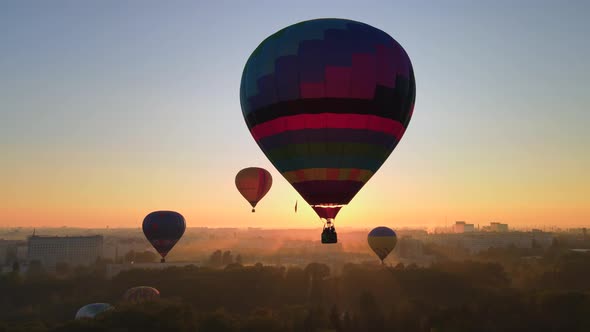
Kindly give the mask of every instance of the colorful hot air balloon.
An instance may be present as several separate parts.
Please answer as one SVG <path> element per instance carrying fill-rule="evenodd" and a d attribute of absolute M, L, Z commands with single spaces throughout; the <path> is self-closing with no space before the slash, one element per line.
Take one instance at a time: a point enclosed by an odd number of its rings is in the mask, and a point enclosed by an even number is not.
<path fill-rule="evenodd" d="M 162 257 L 161 262 L 165 263 L 165 257 L 183 235 L 186 227 L 185 218 L 180 214 L 173 211 L 156 211 L 149 214 L 144 218 L 143 225 L 143 231 L 146 237 L 161 256 Z"/>
<path fill-rule="evenodd" d="M 268 171 L 262 168 L 254 167 L 251 167 L 240 170 L 237 174 L 235 180 L 236 187 L 241 194 L 252 206 L 252 212 L 255 212 L 255 208 L 257 204 L 269 191 L 272 185 L 272 176 Z"/>
<path fill-rule="evenodd" d="M 384 260 L 395 247 L 397 242 L 397 237 L 395 231 L 387 227 L 381 226 L 373 229 L 368 235 L 367 239 L 368 243 L 371 248 L 379 258 L 383 264 Z"/>
<path fill-rule="evenodd" d="M 76 320 L 83 319 L 93 319 L 98 315 L 106 311 L 114 309 L 114 307 L 107 303 L 94 303 L 83 306 L 76 312 L 75 318 Z"/>
<path fill-rule="evenodd" d="M 123 298 L 124 301 L 134 303 L 139 303 L 157 300 L 160 296 L 160 292 L 156 288 L 145 286 L 134 287 L 129 289 L 124 293 Z"/>
<path fill-rule="evenodd" d="M 316 19 L 295 24 L 281 30 L 264 40 L 249 57 L 242 75 L 240 95 L 243 116 L 254 139 L 272 163 L 329 226 L 342 207 L 347 204 L 375 173 L 394 149 L 404 134 L 413 112 L 415 96 L 415 83 L 412 65 L 404 49 L 388 34 L 367 24 L 343 19 Z"/>

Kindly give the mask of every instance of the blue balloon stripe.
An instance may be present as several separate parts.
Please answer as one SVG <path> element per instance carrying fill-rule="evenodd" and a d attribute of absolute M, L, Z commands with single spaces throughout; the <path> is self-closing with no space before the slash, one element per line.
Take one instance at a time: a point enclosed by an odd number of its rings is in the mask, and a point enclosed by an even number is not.
<path fill-rule="evenodd" d="M 368 235 L 370 237 L 385 237 L 396 236 L 396 232 L 391 229 L 387 227 L 381 226 L 373 229 Z"/>
<path fill-rule="evenodd" d="M 318 143 L 363 143 L 381 146 L 389 150 L 394 149 L 398 142 L 397 138 L 386 133 L 369 130 L 357 129 L 350 129 L 329 128 L 325 129 L 307 129 L 287 131 L 274 135 L 262 138 L 258 143 L 263 150 L 268 151 L 291 144 Z"/>

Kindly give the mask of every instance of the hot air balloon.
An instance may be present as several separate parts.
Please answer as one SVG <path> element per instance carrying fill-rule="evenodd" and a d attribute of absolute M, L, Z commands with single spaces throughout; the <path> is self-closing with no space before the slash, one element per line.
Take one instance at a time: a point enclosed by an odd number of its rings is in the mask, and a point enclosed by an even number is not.
<path fill-rule="evenodd" d="M 129 289 L 124 293 L 123 298 L 124 301 L 134 303 L 139 303 L 157 300 L 160 296 L 160 292 L 156 288 L 152 287 L 144 286 L 134 287 Z"/>
<path fill-rule="evenodd" d="M 144 234 L 162 258 L 160 262 L 165 263 L 165 257 L 183 235 L 186 227 L 185 218 L 180 214 L 173 211 L 156 211 L 149 214 L 145 217 L 142 225 Z"/>
<path fill-rule="evenodd" d="M 114 307 L 107 303 L 94 303 L 83 306 L 76 312 L 75 318 L 76 320 L 83 319 L 93 319 L 98 315 L 106 311 L 114 309 Z"/>
<path fill-rule="evenodd" d="M 252 212 L 255 212 L 255 208 L 257 204 L 269 191 L 272 185 L 272 176 L 268 171 L 262 168 L 254 167 L 251 167 L 240 170 L 237 174 L 235 180 L 236 187 L 241 194 L 252 206 Z"/>
<path fill-rule="evenodd" d="M 397 242 L 397 237 L 395 231 L 387 227 L 381 226 L 373 229 L 368 235 L 367 239 L 368 243 L 371 248 L 379 258 L 383 264 L 384 260 L 395 247 Z"/>
<path fill-rule="evenodd" d="M 386 33 L 364 23 L 343 19 L 316 19 L 295 24 L 280 30 L 263 41 L 250 56 L 244 68 L 241 82 L 240 97 L 243 116 L 252 136 L 270 161 L 325 222 L 322 243 L 334 243 L 338 240 L 332 223 L 342 207 L 348 204 L 380 167 L 394 149 L 404 134 L 413 112 L 415 97 L 415 79 L 410 59 L 402 46 Z"/>

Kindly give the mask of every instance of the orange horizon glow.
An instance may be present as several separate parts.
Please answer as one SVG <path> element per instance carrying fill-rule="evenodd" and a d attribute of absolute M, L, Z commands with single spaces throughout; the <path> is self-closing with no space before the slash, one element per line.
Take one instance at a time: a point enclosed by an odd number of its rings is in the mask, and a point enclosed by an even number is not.
<path fill-rule="evenodd" d="M 99 10 L 79 1 L 63 5 L 8 5 L 0 11 L 0 20 L 6 31 L 0 61 L 0 227 L 140 227 L 144 217 L 153 210 L 173 210 L 185 215 L 188 227 L 322 228 L 318 216 L 265 157 L 250 133 L 241 110 L 240 83 L 246 61 L 262 40 L 288 25 L 319 17 L 341 17 L 365 22 L 393 36 L 410 56 L 416 80 L 415 109 L 403 137 L 385 163 L 335 219 L 335 227 L 445 227 L 459 220 L 482 226 L 494 222 L 508 223 L 511 228 L 590 227 L 590 95 L 587 90 L 590 67 L 587 8 L 554 2 L 531 6 L 506 6 L 502 3 L 473 1 L 467 6 L 449 6 L 440 2 L 399 4 L 387 0 L 371 7 L 363 3 L 287 2 L 275 7 L 256 1 L 240 7 L 212 1 L 189 1 L 170 6 L 144 4 L 138 16 L 136 5 L 122 2 L 114 6 L 100 2 Z M 273 176 L 273 186 L 251 214 L 251 207 L 235 188 L 234 177 L 240 169 L 253 166 L 266 168 Z"/>
<path fill-rule="evenodd" d="M 73 170 L 52 175 L 39 173 L 34 177 L 28 176 L 29 183 L 23 181 L 2 197 L 3 207 L 0 227 L 50 227 L 115 228 L 140 227 L 144 216 L 155 210 L 173 210 L 185 215 L 188 227 L 256 227 L 282 229 L 291 228 L 321 228 L 322 224 L 313 210 L 276 171 L 269 167 L 275 180 L 271 190 L 258 205 L 255 213 L 251 213 L 248 202 L 241 197 L 233 182 L 233 174 L 228 171 L 224 181 L 199 182 L 202 178 L 191 178 L 178 173 L 163 180 L 152 178 L 140 169 L 128 171 L 118 175 L 108 172 L 91 177 Z M 590 207 L 584 205 L 584 188 L 577 182 L 551 184 L 552 191 L 544 191 L 541 185 L 519 183 L 507 184 L 491 180 L 486 184 L 467 181 L 454 190 L 443 181 L 437 183 L 433 177 L 418 178 L 416 174 L 402 176 L 388 172 L 382 175 L 377 174 L 337 216 L 335 226 L 364 228 L 386 225 L 394 228 L 417 227 L 431 228 L 448 226 L 458 219 L 483 226 L 495 221 L 507 223 L 512 227 L 580 227 L 590 225 Z M 116 177 L 114 182 L 108 182 L 104 176 Z M 298 201 L 298 212 L 294 213 L 294 204 Z M 219 172 L 212 174 L 218 178 Z"/>

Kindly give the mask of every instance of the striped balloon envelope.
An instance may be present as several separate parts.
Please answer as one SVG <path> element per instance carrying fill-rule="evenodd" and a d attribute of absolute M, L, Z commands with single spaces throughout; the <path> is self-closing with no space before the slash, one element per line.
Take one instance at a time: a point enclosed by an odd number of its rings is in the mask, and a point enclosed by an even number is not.
<path fill-rule="evenodd" d="M 383 261 L 395 247 L 397 242 L 397 237 L 395 231 L 387 227 L 381 226 L 373 229 L 368 235 L 368 243 L 371 248 L 383 263 Z"/>
<path fill-rule="evenodd" d="M 347 205 L 381 166 L 402 138 L 412 115 L 415 97 L 415 83 L 412 65 L 404 49 L 389 34 L 364 23 L 342 19 L 317 19 L 292 25 L 277 32 L 263 41 L 250 56 L 243 71 L 240 93 L 242 111 L 247 125 L 255 141 L 277 169 L 311 206 L 322 219 L 333 220 L 343 206 Z"/>
<path fill-rule="evenodd" d="M 272 185 L 272 176 L 268 171 L 262 168 L 254 167 L 251 167 L 240 170 L 235 177 L 235 183 L 238 190 L 241 194 L 252 206 L 252 212 L 255 212 L 255 208 L 257 204 L 269 191 Z"/>
<path fill-rule="evenodd" d="M 124 293 L 123 298 L 124 301 L 132 303 L 141 303 L 156 300 L 160 298 L 160 292 L 156 288 L 147 286 L 138 286 L 129 289 Z"/>
<path fill-rule="evenodd" d="M 176 244 L 180 239 L 184 233 L 186 228 L 186 222 L 184 217 L 180 213 L 173 211 L 154 211 L 147 215 L 142 223 L 142 227 L 144 234 L 148 240 L 156 250 L 162 257 L 161 262 L 165 263 L 165 258 L 169 252 Z"/>

